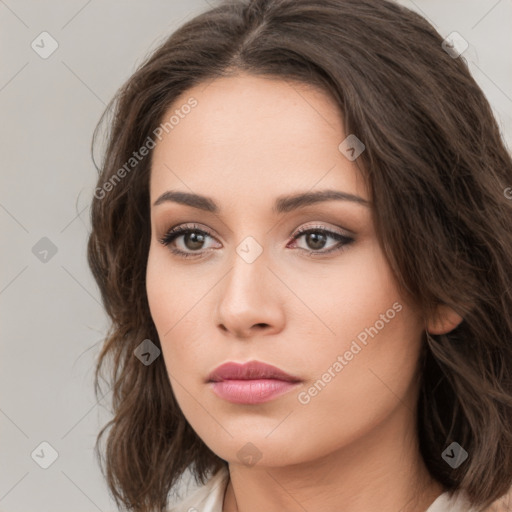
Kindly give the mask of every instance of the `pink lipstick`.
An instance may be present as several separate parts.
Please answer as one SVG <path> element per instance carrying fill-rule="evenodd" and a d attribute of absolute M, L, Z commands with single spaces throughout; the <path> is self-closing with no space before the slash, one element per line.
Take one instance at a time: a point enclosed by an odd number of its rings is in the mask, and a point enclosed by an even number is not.
<path fill-rule="evenodd" d="M 207 377 L 207 381 L 216 395 L 230 402 L 241 404 L 257 404 L 266 402 L 294 388 L 302 380 L 274 366 L 257 361 L 251 361 L 243 364 L 232 362 L 225 363 L 218 367 Z"/>

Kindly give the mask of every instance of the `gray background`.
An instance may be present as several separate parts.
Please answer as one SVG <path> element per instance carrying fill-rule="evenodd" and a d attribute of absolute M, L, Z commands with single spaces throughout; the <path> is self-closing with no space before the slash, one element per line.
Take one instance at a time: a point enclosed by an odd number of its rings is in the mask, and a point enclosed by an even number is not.
<path fill-rule="evenodd" d="M 99 294 L 86 263 L 85 254 L 89 223 L 89 205 L 97 176 L 90 157 L 90 136 L 107 102 L 149 52 L 183 22 L 209 7 L 205 0 L 172 1 L 152 0 L 145 2 L 111 0 L 35 1 L 0 0 L 0 91 L 2 158 L 0 213 L 2 236 L 0 287 L 1 340 L 0 375 L 0 512 L 115 511 L 92 452 L 98 430 L 109 418 L 106 408 L 110 393 L 97 403 L 92 390 L 93 368 L 108 323 L 100 303 Z M 512 148 L 512 34 L 509 25 L 512 15 L 512 0 L 402 0 L 403 4 L 425 15 L 444 37 L 456 30 L 471 44 L 464 54 L 474 76 L 486 94 L 499 121 L 507 147 Z M 47 60 L 40 57 L 30 45 L 45 30 L 58 42 L 58 48 Z M 45 440 L 58 452 L 58 459 L 47 469 L 42 469 L 30 455 Z M 58 250 L 42 261 L 32 252 L 35 245 L 46 236 Z"/>

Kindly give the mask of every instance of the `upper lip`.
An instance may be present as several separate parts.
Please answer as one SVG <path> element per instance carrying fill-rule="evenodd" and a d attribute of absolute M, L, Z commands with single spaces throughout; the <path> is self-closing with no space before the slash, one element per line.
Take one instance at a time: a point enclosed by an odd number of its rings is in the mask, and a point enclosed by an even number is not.
<path fill-rule="evenodd" d="M 225 380 L 243 380 L 266 379 L 273 379 L 291 382 L 299 382 L 300 379 L 283 371 L 277 367 L 258 361 L 251 361 L 246 363 L 227 362 L 214 369 L 209 375 L 207 379 L 210 382 L 217 382 Z"/>

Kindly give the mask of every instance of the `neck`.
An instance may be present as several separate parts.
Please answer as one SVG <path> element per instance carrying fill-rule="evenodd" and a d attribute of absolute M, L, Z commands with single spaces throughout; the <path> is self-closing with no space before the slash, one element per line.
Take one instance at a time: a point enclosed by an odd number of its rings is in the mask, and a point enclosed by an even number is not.
<path fill-rule="evenodd" d="M 356 441 L 322 457 L 290 466 L 268 467 L 255 465 L 251 467 L 229 463 L 230 480 L 226 489 L 223 512 L 280 512 L 284 510 L 291 512 L 303 512 L 307 510 L 321 510 L 325 512 L 366 512 L 377 508 L 381 512 L 424 512 L 443 491 L 442 485 L 432 479 L 423 463 L 419 451 L 413 416 L 406 406 L 400 404 L 391 416 Z"/>

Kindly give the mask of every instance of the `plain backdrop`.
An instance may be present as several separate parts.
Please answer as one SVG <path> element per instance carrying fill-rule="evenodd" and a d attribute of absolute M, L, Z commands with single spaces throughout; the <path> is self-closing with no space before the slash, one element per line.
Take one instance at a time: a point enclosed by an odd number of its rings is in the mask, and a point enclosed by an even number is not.
<path fill-rule="evenodd" d="M 86 245 L 89 228 L 89 207 L 97 175 L 91 159 L 90 148 L 92 132 L 107 102 L 145 57 L 178 26 L 210 6 L 205 0 L 168 1 L 88 0 L 0 0 L 0 62 L 1 156 L 0 221 L 2 230 L 0 288 L 1 340 L 0 375 L 0 512 L 87 512 L 115 510 L 92 451 L 99 428 L 110 418 L 106 410 L 110 393 L 97 403 L 93 390 L 93 368 L 107 324 L 97 288 L 86 264 Z M 402 0 L 403 4 L 427 17 L 444 37 L 456 30 L 470 43 L 464 55 L 474 76 L 491 103 L 508 147 L 512 147 L 512 61 L 511 0 Z M 39 53 L 51 49 L 51 44 L 59 44 L 55 52 L 44 60 Z M 33 48 L 44 31 L 46 44 Z M 57 457 L 46 470 L 40 465 L 51 461 L 54 449 Z"/>

